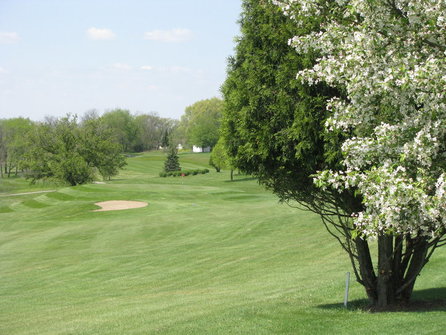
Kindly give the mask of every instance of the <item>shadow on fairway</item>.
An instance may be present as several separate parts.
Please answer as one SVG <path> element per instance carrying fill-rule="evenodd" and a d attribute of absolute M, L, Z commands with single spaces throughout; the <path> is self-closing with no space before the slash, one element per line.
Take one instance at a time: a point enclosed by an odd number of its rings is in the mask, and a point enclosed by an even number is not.
<path fill-rule="evenodd" d="M 412 297 L 410 304 L 398 304 L 382 310 L 371 308 L 367 299 L 359 299 L 348 302 L 348 310 L 356 310 L 360 309 L 365 311 L 376 312 L 421 312 L 442 311 L 446 311 L 446 287 L 441 288 L 433 288 L 414 291 Z M 334 304 L 325 304 L 317 306 L 318 308 L 327 309 L 340 309 L 344 308 L 343 303 L 338 303 Z"/>
<path fill-rule="evenodd" d="M 237 179 L 233 178 L 235 179 L 231 181 L 232 180 L 225 180 L 225 182 L 233 183 L 236 182 L 241 182 L 246 181 L 257 180 L 257 178 L 255 177 L 244 177 L 246 178 Z"/>

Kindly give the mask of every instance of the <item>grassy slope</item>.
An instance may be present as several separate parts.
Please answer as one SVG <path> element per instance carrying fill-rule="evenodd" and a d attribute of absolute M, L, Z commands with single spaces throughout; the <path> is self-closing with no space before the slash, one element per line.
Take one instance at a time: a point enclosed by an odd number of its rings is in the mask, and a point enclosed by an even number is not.
<path fill-rule="evenodd" d="M 345 272 L 350 270 L 347 258 L 324 230 L 316 216 L 277 203 L 276 198 L 248 178 L 239 175 L 236 182 L 228 182 L 228 172 L 180 178 L 158 178 L 164 158 L 159 152 L 132 158 L 126 170 L 116 179 L 105 185 L 89 185 L 58 189 L 57 192 L 0 198 L 0 207 L 7 208 L 0 216 L 0 334 L 280 334 L 312 333 L 361 334 L 442 333 L 446 326 L 445 307 L 430 311 L 370 314 L 356 308 L 364 297 L 363 289 L 356 283 L 352 284 L 350 298 L 357 301 L 349 311 L 342 308 Z M 416 298 L 446 298 L 444 267 L 446 263 L 446 252 L 440 249 L 418 280 Z M 104 200 L 140 200 L 150 202 L 146 208 L 109 212 L 91 212 L 95 207 L 94 202 Z M 181 154 L 180 159 L 183 168 L 206 167 L 208 154 Z"/>

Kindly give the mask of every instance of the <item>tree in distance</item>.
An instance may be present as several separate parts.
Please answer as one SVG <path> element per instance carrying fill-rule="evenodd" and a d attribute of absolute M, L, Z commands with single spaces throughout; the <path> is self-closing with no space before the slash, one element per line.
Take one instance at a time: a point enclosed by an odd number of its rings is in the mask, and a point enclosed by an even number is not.
<path fill-rule="evenodd" d="M 137 115 L 134 119 L 137 129 L 137 139 L 134 141 L 133 150 L 138 151 L 150 150 L 154 150 L 159 149 L 160 146 L 167 148 L 164 137 L 167 133 L 170 137 L 170 133 L 174 130 L 173 129 L 177 127 L 178 121 L 173 119 L 163 118 L 159 116 L 155 113 Z"/>
<path fill-rule="evenodd" d="M 446 71 L 444 53 L 446 49 L 443 13 L 446 9 L 444 1 L 435 1 L 436 10 L 426 10 L 424 3 L 413 1 L 398 3 L 381 0 L 355 2 L 294 0 L 274 2 L 289 16 L 284 18 L 269 1 L 244 0 L 241 21 L 241 36 L 237 43 L 235 56 L 230 59 L 227 79 L 222 89 L 225 99 L 223 136 L 235 166 L 258 177 L 259 181 L 275 192 L 282 200 L 300 205 L 319 214 L 328 231 L 337 239 L 350 258 L 357 281 L 364 286 L 371 305 L 381 308 L 410 300 L 416 279 L 436 248 L 444 244 L 446 205 L 445 159 L 446 143 L 445 85 Z M 369 242 L 372 238 L 377 240 L 377 265 L 373 260 Z M 296 50 L 295 54 L 286 44 L 287 39 Z"/>
<path fill-rule="evenodd" d="M 81 145 L 80 153 L 85 159 L 88 165 L 95 167 L 103 178 L 109 180 L 114 176 L 118 174 L 120 169 L 121 169 L 127 164 L 125 157 L 122 153 L 122 148 L 120 144 L 112 140 L 113 138 L 113 130 L 109 128 L 99 119 L 92 119 L 87 121 L 83 122 L 79 130 L 79 137 Z"/>
<path fill-rule="evenodd" d="M 181 169 L 179 161 L 178 152 L 174 145 L 169 145 L 168 149 L 167 150 L 167 154 L 166 159 L 164 165 L 164 171 L 167 172 L 176 171 L 180 171 Z"/>
<path fill-rule="evenodd" d="M 97 170 L 104 178 L 109 178 L 117 173 L 125 164 L 125 158 L 121 153 L 121 147 L 118 143 L 113 141 L 112 130 L 98 119 L 91 119 L 84 122 L 82 126 L 78 125 L 76 117 L 69 116 L 59 119 L 51 118 L 35 126 L 30 136 L 30 146 L 25 155 L 26 176 L 34 181 L 51 178 L 65 182 L 73 186 L 93 181 Z"/>
<path fill-rule="evenodd" d="M 211 99 L 201 100 L 186 108 L 185 113 L 181 118 L 180 126 L 177 131 L 179 133 L 185 133 L 187 139 L 187 143 L 191 146 L 194 145 L 201 148 L 210 147 L 212 148 L 217 142 L 219 138 L 219 133 L 223 103 L 222 99 L 212 98 Z M 179 137 L 179 135 L 174 137 Z"/>
<path fill-rule="evenodd" d="M 121 146 L 124 152 L 130 152 L 137 147 L 136 143 L 138 139 L 137 132 L 138 134 L 138 127 L 132 114 L 127 110 L 119 109 L 115 109 L 104 113 L 101 117 L 101 121 L 109 128 L 113 130 L 112 133 L 115 138 L 114 140 L 118 142 Z"/>
<path fill-rule="evenodd" d="M 19 169 L 21 172 L 24 167 L 24 155 L 29 145 L 29 134 L 34 126 L 33 122 L 28 119 L 22 118 L 11 118 L 13 119 L 0 120 L 0 176 L 7 175 L 9 178 L 11 174 L 15 169 L 15 174 L 17 177 Z"/>
<path fill-rule="evenodd" d="M 26 163 L 27 171 L 26 176 L 34 182 L 40 179 L 45 179 L 52 178 L 74 185 L 81 184 L 92 181 L 94 177 L 94 172 L 93 167 L 89 166 L 84 158 L 79 152 L 79 142 L 77 138 L 77 127 L 76 119 L 71 117 L 60 118 L 62 119 L 47 118 L 45 123 L 37 124 L 31 136 L 31 141 L 32 145 L 26 154 Z"/>
<path fill-rule="evenodd" d="M 209 161 L 209 165 L 215 168 L 216 172 L 220 172 L 222 169 L 226 169 L 229 168 L 230 170 L 230 176 L 231 182 L 233 179 L 233 170 L 230 159 L 227 154 L 223 140 L 222 136 L 218 141 L 216 145 L 214 147 L 211 152 Z"/>

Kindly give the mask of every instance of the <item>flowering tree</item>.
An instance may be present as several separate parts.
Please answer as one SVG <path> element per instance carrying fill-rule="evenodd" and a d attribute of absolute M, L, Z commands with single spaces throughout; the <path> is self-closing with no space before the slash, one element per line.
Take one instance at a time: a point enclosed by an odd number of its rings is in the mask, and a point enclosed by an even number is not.
<path fill-rule="evenodd" d="M 355 211 L 336 203 L 326 205 L 321 212 L 325 223 L 349 253 L 358 282 L 365 286 L 370 301 L 378 307 L 409 300 L 417 277 L 435 249 L 445 243 L 446 223 L 446 5 L 446 0 L 285 0 L 274 2 L 300 26 L 313 17 L 324 18 L 319 30 L 293 37 L 289 42 L 299 53 L 315 52 L 320 55 L 314 65 L 298 72 L 297 79 L 308 84 L 325 83 L 339 90 L 340 94 L 329 101 L 327 107 L 331 116 L 325 123 L 328 132 L 339 134 L 346 139 L 342 145 L 343 163 L 340 169 L 326 169 L 315 174 L 315 184 L 322 190 L 338 194 L 353 193 L 362 204 Z M 378 240 L 378 263 L 375 271 L 367 242 L 371 237 Z"/>

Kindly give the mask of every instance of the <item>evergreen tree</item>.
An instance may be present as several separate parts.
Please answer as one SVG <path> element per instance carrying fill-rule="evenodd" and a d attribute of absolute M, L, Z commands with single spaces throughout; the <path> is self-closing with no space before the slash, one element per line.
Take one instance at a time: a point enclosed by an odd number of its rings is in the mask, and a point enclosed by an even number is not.
<path fill-rule="evenodd" d="M 176 171 L 180 171 L 181 169 L 177 152 L 177 149 L 172 145 L 170 145 L 168 149 L 166 160 L 164 166 L 164 171 L 167 172 Z"/>
<path fill-rule="evenodd" d="M 335 167 L 341 158 L 336 136 L 326 139 L 324 131 L 324 122 L 327 116 L 324 102 L 336 92 L 325 85 L 303 85 L 295 79 L 296 73 L 312 64 L 317 56 L 313 54 L 298 54 L 286 44 L 289 38 L 318 28 L 318 21 L 308 22 L 308 27 L 297 29 L 293 21 L 282 15 L 279 8 L 267 1 L 243 0 L 243 10 L 240 21 L 242 35 L 238 38 L 234 56 L 229 59 L 227 78 L 221 89 L 225 99 L 222 132 L 228 153 L 235 168 L 258 177 L 260 182 L 268 187 L 284 200 L 291 198 L 300 202 L 310 203 L 327 196 L 314 185 L 311 175 L 320 169 Z"/>

